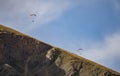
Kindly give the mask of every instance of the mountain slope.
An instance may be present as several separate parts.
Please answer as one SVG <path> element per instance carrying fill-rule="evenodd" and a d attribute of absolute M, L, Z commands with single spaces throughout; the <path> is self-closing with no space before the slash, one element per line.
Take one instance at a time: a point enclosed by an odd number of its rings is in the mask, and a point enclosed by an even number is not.
<path fill-rule="evenodd" d="M 55 47 L 52 46 L 41 41 L 39 41 L 35 39 L 25 35 L 7 27 L 0 25 L 0 76 L 120 76 L 120 73 L 118 73 L 105 67 L 91 61 L 76 55 L 68 52 L 62 49 Z"/>

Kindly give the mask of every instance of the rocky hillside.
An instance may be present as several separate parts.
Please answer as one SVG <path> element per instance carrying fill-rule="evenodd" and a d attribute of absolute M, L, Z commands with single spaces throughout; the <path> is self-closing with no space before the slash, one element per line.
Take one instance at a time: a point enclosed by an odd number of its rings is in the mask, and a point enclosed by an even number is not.
<path fill-rule="evenodd" d="M 58 48 L 37 40 L 31 37 L 27 36 L 12 29 L 6 27 L 2 25 L 0 25 L 0 76 L 120 76 L 120 73 L 118 73 L 105 67 L 93 62 L 81 57 L 74 54 L 68 52 L 62 49 Z"/>

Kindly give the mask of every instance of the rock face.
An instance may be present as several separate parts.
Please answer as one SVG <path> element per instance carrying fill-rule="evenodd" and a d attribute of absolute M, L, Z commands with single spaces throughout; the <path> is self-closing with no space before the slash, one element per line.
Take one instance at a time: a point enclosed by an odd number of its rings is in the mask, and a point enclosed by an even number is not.
<path fill-rule="evenodd" d="M 2 25 L 0 25 L 0 76 L 120 76 L 120 73 L 118 73 L 105 67 L 93 62 L 81 57 L 74 54 L 68 52 L 59 48 L 54 47 L 43 42 L 42 42 L 30 37 L 16 31 L 6 27 Z"/>

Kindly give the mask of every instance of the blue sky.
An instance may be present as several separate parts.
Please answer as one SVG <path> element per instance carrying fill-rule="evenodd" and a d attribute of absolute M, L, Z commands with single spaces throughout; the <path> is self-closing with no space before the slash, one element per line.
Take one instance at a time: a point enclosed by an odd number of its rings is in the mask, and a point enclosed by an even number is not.
<path fill-rule="evenodd" d="M 119 48 L 120 42 L 120 0 L 59 0 L 61 1 L 55 0 L 26 0 L 22 2 L 20 1 L 22 0 L 0 0 L 0 24 L 2 24 L 8 26 L 17 30 L 33 37 L 37 39 L 45 42 L 50 44 L 70 51 L 91 60 L 101 64 L 117 71 L 120 72 L 120 46 Z M 30 14 L 35 14 L 38 16 L 30 16 Z M 80 51 L 76 50 L 80 48 L 84 49 Z M 34 20 L 34 22 L 31 21 Z"/>

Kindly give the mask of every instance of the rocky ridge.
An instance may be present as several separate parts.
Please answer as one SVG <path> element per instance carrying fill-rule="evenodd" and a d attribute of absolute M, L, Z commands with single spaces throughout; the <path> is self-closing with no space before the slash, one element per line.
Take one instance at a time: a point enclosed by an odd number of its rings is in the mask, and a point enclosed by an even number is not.
<path fill-rule="evenodd" d="M 41 41 L 37 40 L 33 38 L 18 32 L 10 28 L 0 25 L 0 76 L 120 76 L 120 73 L 114 71 L 96 63 L 81 57 L 69 52 L 59 48 L 52 46 Z"/>

